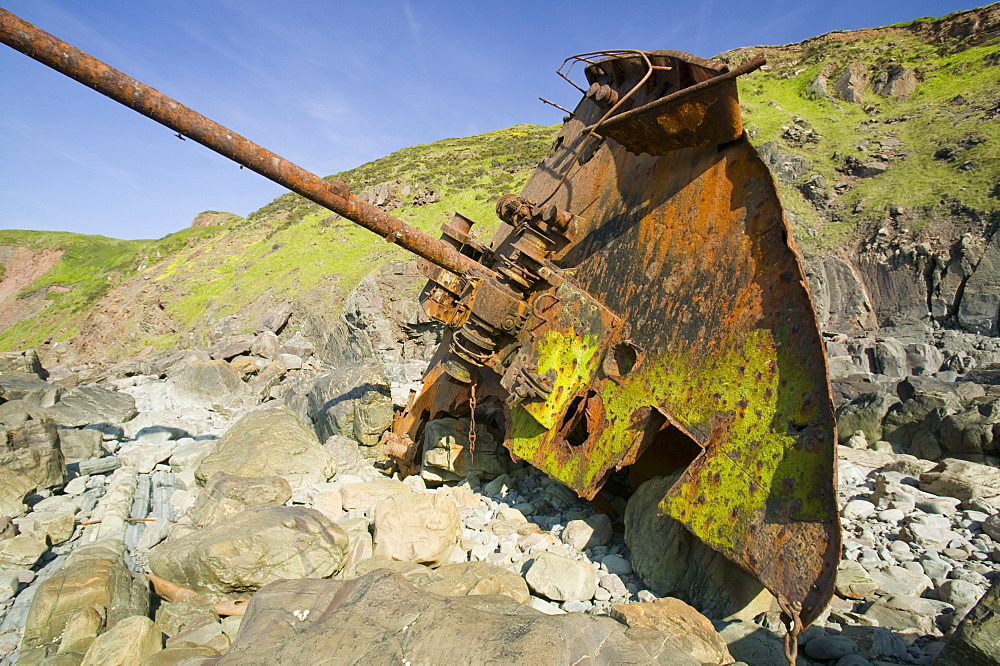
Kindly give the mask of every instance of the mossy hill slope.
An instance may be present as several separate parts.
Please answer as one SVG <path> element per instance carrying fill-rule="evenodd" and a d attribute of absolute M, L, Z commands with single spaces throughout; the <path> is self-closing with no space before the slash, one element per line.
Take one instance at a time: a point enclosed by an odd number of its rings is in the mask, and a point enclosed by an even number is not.
<path fill-rule="evenodd" d="M 740 80 L 741 103 L 751 138 L 775 169 L 786 208 L 792 213 L 800 246 L 806 253 L 852 245 L 887 227 L 894 233 L 918 235 L 930 226 L 938 238 L 968 231 L 983 232 L 1000 209 L 1000 3 L 938 19 L 924 18 L 908 23 L 851 32 L 834 32 L 791 45 L 737 49 L 719 57 L 737 63 L 762 55 L 769 59 L 765 69 Z"/>
<path fill-rule="evenodd" d="M 1000 4 L 945 17 L 859 31 L 832 33 L 791 45 L 737 49 L 718 57 L 734 64 L 765 54 L 767 68 L 739 80 L 746 130 L 774 170 L 801 249 L 806 254 L 853 251 L 879 233 L 946 245 L 968 231 L 982 237 L 992 233 L 1000 214 Z M 264 312 L 278 304 L 292 305 L 294 326 L 306 328 L 336 315 L 343 298 L 363 276 L 385 260 L 408 257 L 407 253 L 296 195 L 287 193 L 245 218 L 222 213 L 201 213 L 193 227 L 154 241 L 125 241 L 73 234 L 14 231 L 0 232 L 0 349 L 39 348 L 43 353 L 79 355 L 82 361 L 111 361 L 154 349 L 205 344 L 218 321 L 227 316 L 236 330 L 252 330 Z M 478 221 L 478 236 L 489 239 L 497 225 L 493 207 L 498 195 L 520 189 L 549 146 L 559 127 L 521 126 L 409 148 L 335 176 L 349 182 L 358 195 L 432 235 L 457 210 Z"/>
<path fill-rule="evenodd" d="M 36 264 L 43 253 L 62 253 L 55 265 L 41 276 L 19 285 L 16 273 L 3 276 L 11 302 L 17 304 L 0 334 L 0 349 L 39 348 L 44 352 L 76 350 L 87 360 L 114 361 L 146 350 L 205 343 L 211 327 L 221 318 L 236 314 L 238 329 L 252 330 L 263 312 L 279 303 L 292 304 L 299 321 L 336 316 L 338 305 L 362 276 L 384 261 L 409 256 L 406 252 L 299 196 L 287 193 L 245 218 L 214 213 L 198 215 L 196 226 L 154 241 L 125 241 L 79 234 L 21 231 L 0 231 L 0 260 L 5 267 Z M 345 179 L 360 196 L 434 236 L 456 210 L 483 223 L 477 234 L 488 239 L 496 229 L 495 200 L 500 194 L 521 189 L 558 129 L 523 125 L 478 135 L 407 148 L 331 178 Z"/>

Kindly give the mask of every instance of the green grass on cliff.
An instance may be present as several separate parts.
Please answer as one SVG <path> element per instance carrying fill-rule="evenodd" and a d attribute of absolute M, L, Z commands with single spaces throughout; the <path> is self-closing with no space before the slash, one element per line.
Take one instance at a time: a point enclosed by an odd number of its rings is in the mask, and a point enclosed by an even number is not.
<path fill-rule="evenodd" d="M 69 233 L 0 231 L 0 244 L 64 251 L 55 267 L 17 295 L 35 302 L 34 313 L 0 333 L 0 349 L 16 349 L 74 337 L 79 322 L 111 288 L 140 273 L 147 274 L 161 304 L 179 329 L 203 340 L 211 321 L 238 312 L 263 294 L 291 301 L 327 288 L 320 298 L 332 306 L 343 299 L 364 275 L 386 260 L 406 257 L 409 253 L 342 218 L 328 224 L 331 213 L 293 193 L 282 195 L 247 218 L 223 227 L 189 228 L 156 241 L 128 241 Z M 488 240 L 499 225 L 494 211 L 495 199 L 503 193 L 520 191 L 559 128 L 521 125 L 476 136 L 451 139 L 409 148 L 331 177 L 348 181 L 356 193 L 388 181 L 436 190 L 441 199 L 424 205 L 402 205 L 391 214 L 434 236 L 456 210 L 480 222 L 476 232 Z M 163 340 L 155 338 L 139 342 L 161 347 L 178 337 L 176 333 Z"/>
<path fill-rule="evenodd" d="M 1000 66 L 991 66 L 987 55 L 997 52 L 1000 41 L 996 38 L 971 46 L 956 42 L 929 43 L 919 35 L 904 29 L 883 31 L 874 38 L 860 40 L 823 38 L 769 52 L 771 68 L 740 79 L 739 83 L 746 124 L 756 145 L 781 138 L 786 128 L 797 119 L 805 119 L 821 137 L 817 144 L 798 147 L 785 144 L 783 150 L 805 156 L 811 161 L 810 173 L 803 180 L 816 173 L 823 175 L 830 186 L 846 179 L 852 187 L 834 201 L 828 216 L 805 200 L 794 185 L 779 185 L 786 208 L 796 216 L 800 245 L 808 252 L 843 245 L 853 237 L 861 220 L 879 220 L 893 207 L 916 211 L 915 226 L 926 223 L 936 206 L 958 206 L 988 215 L 1000 211 L 1000 201 L 992 194 L 998 180 L 1000 140 Z M 840 74 L 850 64 L 863 65 L 872 79 L 895 63 L 914 70 L 919 81 L 915 95 L 901 101 L 884 98 L 867 89 L 861 105 L 833 98 L 810 100 L 805 93 L 818 74 L 827 73 L 829 93 Z M 847 159 L 878 160 L 884 143 L 899 142 L 891 149 L 902 154 L 890 160 L 888 170 L 877 177 L 854 181 L 841 175 Z M 971 137 L 980 144 L 960 152 L 953 163 L 933 158 L 938 148 L 955 148 Z"/>
<path fill-rule="evenodd" d="M 18 299 L 41 301 L 34 314 L 17 322 L 0 333 L 0 349 L 13 349 L 39 345 L 47 340 L 67 340 L 76 332 L 76 320 L 85 315 L 116 284 L 164 258 L 172 255 L 188 244 L 209 236 L 216 230 L 210 227 L 183 230 L 158 240 L 123 240 L 65 232 L 51 232 L 12 230 L 0 230 L 0 246 L 21 246 L 35 251 L 50 250 L 62 251 L 62 256 L 55 266 L 16 295 Z"/>

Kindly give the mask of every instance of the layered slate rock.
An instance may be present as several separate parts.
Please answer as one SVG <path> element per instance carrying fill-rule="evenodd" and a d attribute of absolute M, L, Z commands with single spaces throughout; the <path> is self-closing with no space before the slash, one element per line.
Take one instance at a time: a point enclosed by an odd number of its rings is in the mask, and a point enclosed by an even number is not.
<path fill-rule="evenodd" d="M 97 638 L 86 652 L 80 666 L 127 666 L 141 663 L 148 657 L 160 651 L 162 647 L 160 631 L 153 621 L 144 616 L 131 616 L 121 621 L 114 627 Z"/>
<path fill-rule="evenodd" d="M 48 383 L 33 373 L 5 373 L 0 375 L 0 397 L 5 401 L 17 401 L 25 408 L 34 411 L 53 406 L 62 394 L 62 388 L 56 385 Z"/>
<path fill-rule="evenodd" d="M 58 437 L 55 425 L 50 419 L 31 419 L 9 429 L 0 431 L 0 467 L 31 478 L 38 488 L 52 488 L 62 485 L 65 471 L 63 455 L 58 446 Z"/>
<path fill-rule="evenodd" d="M 94 458 L 100 457 L 102 453 L 102 431 L 95 429 L 62 428 L 58 429 L 59 445 L 66 463 L 76 463 Z"/>
<path fill-rule="evenodd" d="M 0 516 L 15 517 L 25 512 L 24 499 L 35 490 L 37 486 L 35 480 L 28 476 L 14 471 L 0 465 Z"/>
<path fill-rule="evenodd" d="M 445 654 L 449 663 L 503 664 L 520 663 L 572 664 L 588 661 L 592 663 L 696 665 L 667 634 L 651 630 L 629 629 L 610 618 L 577 613 L 551 616 L 499 596 L 443 597 L 415 588 L 401 574 L 379 569 L 363 577 L 346 582 L 323 580 L 280 581 L 260 590 L 251 600 L 236 641 L 217 664 L 248 666 L 281 663 L 312 663 L 318 653 L 332 663 L 439 663 Z"/>
<path fill-rule="evenodd" d="M 431 593 L 450 597 L 470 595 L 502 595 L 508 597 L 521 604 L 528 604 L 531 599 L 527 584 L 523 578 L 508 569 L 485 562 L 477 561 L 443 565 L 435 570 L 433 582 L 428 581 L 424 589 Z"/>
<path fill-rule="evenodd" d="M 1000 469 L 986 465 L 950 458 L 941 461 L 938 465 L 920 475 L 920 489 L 933 494 L 953 497 L 965 502 L 979 497 L 992 503 L 1000 504 Z"/>
<path fill-rule="evenodd" d="M 666 598 L 648 602 L 638 602 L 626 604 L 617 604 L 611 607 L 611 617 L 630 627 L 655 629 L 670 634 L 684 649 L 685 653 L 689 654 L 703 664 L 729 664 L 733 661 L 725 642 L 708 619 L 694 608 L 680 600 L 672 598 Z"/>
<path fill-rule="evenodd" d="M 123 543 L 115 540 L 106 540 L 100 543 L 77 547 L 58 571 L 46 580 L 40 583 L 29 608 L 22 641 L 20 663 L 35 664 L 57 651 L 68 625 L 75 625 L 78 629 L 74 647 L 86 649 L 87 640 L 129 616 L 147 614 L 149 609 L 149 593 L 145 580 L 136 576 L 126 568 L 122 560 Z M 91 626 L 92 616 L 84 617 L 97 608 L 102 620 L 87 631 L 79 631 L 80 626 Z"/>
<path fill-rule="evenodd" d="M 196 476 L 203 485 L 215 472 L 225 472 L 236 475 L 252 477 L 267 476 L 280 476 L 285 478 L 293 490 L 326 481 L 337 472 L 336 461 L 322 447 L 314 432 L 289 409 L 282 407 L 274 409 L 260 409 L 251 412 L 235 423 L 219 441 L 214 452 L 205 457 L 197 468 Z"/>
<path fill-rule="evenodd" d="M 380 366 L 376 364 L 358 364 L 352 363 L 339 368 L 334 372 L 320 376 L 309 385 L 288 394 L 285 399 L 286 403 L 301 416 L 311 420 L 318 436 L 324 441 L 335 434 L 353 438 L 362 445 L 361 452 L 364 457 L 371 460 L 384 458 L 381 448 L 377 446 L 381 435 L 391 424 L 393 411 L 389 385 Z"/>
<path fill-rule="evenodd" d="M 0 374 L 18 373 L 23 374 L 33 374 L 42 379 L 46 379 L 48 375 L 47 371 L 43 368 L 35 350 L 27 350 L 25 351 L 0 352 Z"/>
<path fill-rule="evenodd" d="M 982 258 L 965 284 L 958 310 L 958 320 L 960 325 L 968 331 L 985 335 L 996 335 L 998 331 L 998 306 L 1000 306 L 1000 235 L 994 234 Z"/>
<path fill-rule="evenodd" d="M 24 569 L 31 569 L 48 548 L 44 536 L 40 540 L 37 535 L 21 534 L 0 541 L 0 571 L 6 571 Z"/>
<path fill-rule="evenodd" d="M 980 601 L 959 625 L 954 635 L 938 659 L 934 662 L 936 666 L 986 666 L 996 664 L 1000 649 L 1000 584 L 994 583 Z"/>
<path fill-rule="evenodd" d="M 159 545 L 149 551 L 148 566 L 154 575 L 183 587 L 210 594 L 222 594 L 253 591 L 275 580 L 310 577 L 323 578 L 338 572 L 345 561 L 349 540 L 345 531 L 316 510 L 302 507 L 271 507 L 246 510 L 232 518 Z"/>
<path fill-rule="evenodd" d="M 193 395 L 216 400 L 232 395 L 241 391 L 245 386 L 239 374 L 229 363 L 221 359 L 208 361 L 194 359 L 185 365 L 184 370 L 173 378 L 175 387 L 179 390 Z"/>
<path fill-rule="evenodd" d="M 292 490 L 285 478 L 274 476 L 250 477 L 239 476 L 217 471 L 208 481 L 192 508 L 184 517 L 183 524 L 198 528 L 210 526 L 228 519 L 249 508 L 283 506 L 292 496 Z"/>
<path fill-rule="evenodd" d="M 61 426 L 78 427 L 95 424 L 120 424 L 129 421 L 138 414 L 134 398 L 127 393 L 109 390 L 94 386 L 85 386 L 69 390 L 62 394 L 55 405 L 45 410 L 45 415 Z"/>

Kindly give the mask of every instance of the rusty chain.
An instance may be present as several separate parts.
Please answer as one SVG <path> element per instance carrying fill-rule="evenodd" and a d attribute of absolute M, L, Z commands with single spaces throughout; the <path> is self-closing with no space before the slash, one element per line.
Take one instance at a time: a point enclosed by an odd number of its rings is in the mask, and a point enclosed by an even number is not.
<path fill-rule="evenodd" d="M 470 411 L 470 423 L 468 436 L 470 459 L 470 465 L 473 461 L 473 459 L 477 435 L 475 431 L 475 427 L 476 393 L 475 394 L 476 387 L 473 381 L 470 385 L 470 397 L 469 401 Z"/>
<path fill-rule="evenodd" d="M 790 666 L 796 666 L 797 660 L 798 647 L 797 638 L 802 629 L 802 621 L 800 615 L 802 604 L 797 602 L 785 603 L 779 598 L 779 605 L 789 619 L 790 626 L 784 637 L 784 654 Z"/>

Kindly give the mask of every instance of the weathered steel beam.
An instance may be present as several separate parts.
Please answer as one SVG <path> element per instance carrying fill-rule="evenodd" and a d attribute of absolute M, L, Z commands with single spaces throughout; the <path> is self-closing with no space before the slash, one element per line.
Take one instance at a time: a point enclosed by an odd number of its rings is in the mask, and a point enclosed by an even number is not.
<path fill-rule="evenodd" d="M 338 180 L 328 181 L 302 168 L 116 69 L 10 13 L 0 7 L 0 41 L 28 56 L 193 140 L 369 230 L 423 258 L 456 274 L 493 275 L 491 271 L 453 248 L 352 195 L 348 184 Z"/>

